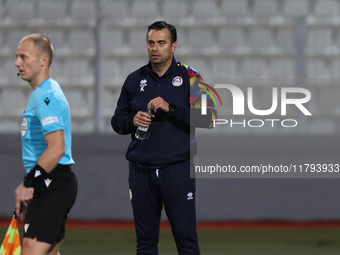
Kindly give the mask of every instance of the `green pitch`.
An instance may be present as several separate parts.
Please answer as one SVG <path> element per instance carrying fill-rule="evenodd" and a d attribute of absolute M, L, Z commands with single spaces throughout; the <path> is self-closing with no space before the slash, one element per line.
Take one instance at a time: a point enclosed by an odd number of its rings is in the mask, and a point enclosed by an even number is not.
<path fill-rule="evenodd" d="M 198 232 L 202 255 L 301 255 L 331 255 L 340 254 L 340 229 L 323 229 L 319 230 L 223 230 L 212 231 L 202 230 Z M 110 255 L 114 254 L 119 255 L 135 254 L 135 235 L 133 230 L 81 230 L 69 229 L 61 251 L 62 255 Z M 159 247 L 159 255 L 173 255 L 177 254 L 171 231 L 163 230 L 161 233 Z M 0 232 L 2 238 L 5 234 L 5 229 L 1 229 Z"/>

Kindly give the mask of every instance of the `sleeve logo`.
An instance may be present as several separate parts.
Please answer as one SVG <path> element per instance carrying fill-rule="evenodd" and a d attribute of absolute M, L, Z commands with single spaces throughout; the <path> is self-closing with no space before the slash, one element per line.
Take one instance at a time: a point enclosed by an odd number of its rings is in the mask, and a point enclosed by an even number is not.
<path fill-rule="evenodd" d="M 41 122 L 43 126 L 54 123 L 59 123 L 59 121 L 58 117 L 52 116 L 51 117 L 47 117 L 47 118 L 41 120 Z"/>

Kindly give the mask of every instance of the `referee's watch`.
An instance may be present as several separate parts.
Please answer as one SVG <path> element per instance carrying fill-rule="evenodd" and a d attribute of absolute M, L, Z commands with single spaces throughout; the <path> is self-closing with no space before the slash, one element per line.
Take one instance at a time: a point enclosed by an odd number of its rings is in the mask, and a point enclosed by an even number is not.
<path fill-rule="evenodd" d="M 169 111 L 166 113 L 170 116 L 173 116 L 177 108 L 178 107 L 174 104 L 170 103 L 169 106 Z"/>

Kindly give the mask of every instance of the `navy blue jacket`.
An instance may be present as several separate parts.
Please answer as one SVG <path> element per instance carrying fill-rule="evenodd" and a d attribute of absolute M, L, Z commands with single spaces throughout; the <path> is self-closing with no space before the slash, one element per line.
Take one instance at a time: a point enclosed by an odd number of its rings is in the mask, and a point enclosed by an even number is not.
<path fill-rule="evenodd" d="M 123 85 L 114 115 L 111 120 L 111 125 L 114 131 L 123 135 L 131 134 L 131 142 L 126 154 L 126 159 L 147 168 L 159 168 L 163 166 L 189 160 L 196 152 L 195 126 L 190 126 L 190 114 L 194 113 L 189 109 L 194 108 L 190 102 L 189 98 L 193 90 L 200 93 L 200 89 L 190 84 L 190 78 L 198 74 L 195 70 L 178 62 L 173 58 L 172 64 L 164 75 L 160 77 L 152 69 L 150 63 L 144 66 L 130 74 Z M 146 140 L 139 140 L 135 138 L 135 134 L 137 127 L 134 126 L 133 119 L 138 111 L 145 111 L 150 100 L 159 96 L 162 97 L 166 102 L 175 104 L 177 108 L 174 115 L 170 116 L 164 112 L 158 110 L 148 129 Z M 212 114 L 210 113 L 204 117 L 202 126 L 208 127 L 212 121 Z M 198 108 L 195 114 L 200 115 L 200 111 Z"/>

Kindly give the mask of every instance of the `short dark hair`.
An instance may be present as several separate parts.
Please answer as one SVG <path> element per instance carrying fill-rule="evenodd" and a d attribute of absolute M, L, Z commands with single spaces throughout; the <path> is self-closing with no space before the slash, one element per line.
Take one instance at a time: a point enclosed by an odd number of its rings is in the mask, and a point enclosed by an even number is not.
<path fill-rule="evenodd" d="M 177 41 L 177 33 L 176 28 L 172 25 L 168 23 L 165 21 L 157 21 L 152 24 L 148 26 L 148 30 L 147 32 L 146 39 L 148 36 L 148 32 L 149 34 L 150 30 L 154 30 L 159 31 L 165 28 L 167 28 L 169 30 L 171 38 L 171 43 L 173 43 Z"/>

